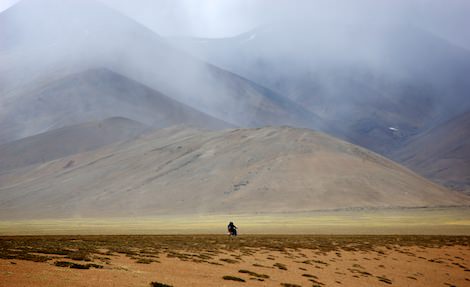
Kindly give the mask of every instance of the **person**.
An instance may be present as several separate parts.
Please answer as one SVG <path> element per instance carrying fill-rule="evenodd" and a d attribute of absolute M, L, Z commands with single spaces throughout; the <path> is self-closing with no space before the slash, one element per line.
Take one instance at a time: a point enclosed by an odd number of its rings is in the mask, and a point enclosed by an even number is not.
<path fill-rule="evenodd" d="M 228 232 L 230 236 L 237 236 L 237 228 L 234 224 L 233 222 L 230 222 L 227 227 L 228 227 Z"/>

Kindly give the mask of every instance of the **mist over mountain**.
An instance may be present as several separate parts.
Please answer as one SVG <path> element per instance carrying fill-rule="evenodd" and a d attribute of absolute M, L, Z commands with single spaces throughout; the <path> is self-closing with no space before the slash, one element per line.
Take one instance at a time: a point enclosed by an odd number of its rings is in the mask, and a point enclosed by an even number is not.
<path fill-rule="evenodd" d="M 294 102 L 239 76 L 206 63 L 170 46 L 160 37 L 152 31 L 97 1 L 89 0 L 71 0 L 67 1 L 49 0 L 45 1 L 23 0 L 0 14 L 0 34 L 3 40 L 0 44 L 0 72 L 2 76 L 0 83 L 0 117 L 9 121 L 12 113 L 10 109 L 20 97 L 18 94 L 29 93 L 33 96 L 38 94 L 42 86 L 52 83 L 68 75 L 92 69 L 107 69 L 145 85 L 195 109 L 233 125 L 254 126 L 270 124 L 288 124 L 321 128 L 321 124 L 313 114 Z M 124 114 L 122 116 L 141 121 L 141 119 Z M 110 117 L 103 111 L 102 118 Z M 82 94 L 84 100 L 89 96 Z M 50 127 L 44 125 L 43 130 Z M 30 135 L 25 131 L 25 136 Z"/>
<path fill-rule="evenodd" d="M 154 90 L 140 83 L 105 69 L 93 69 L 68 75 L 63 78 L 23 89 L 19 88 L 15 90 L 13 99 L 4 103 L 4 119 L 0 123 L 0 142 L 6 142 L 13 139 L 18 139 L 60 127 L 68 126 L 90 121 L 96 121 L 111 117 L 124 117 L 137 121 L 154 128 L 183 124 L 212 129 L 229 128 L 231 125 L 185 105 Z"/>
<path fill-rule="evenodd" d="M 306 19 L 300 17 L 266 25 L 232 38 L 220 39 L 186 38 L 171 38 L 172 43 L 210 62 L 251 79 L 276 91 L 320 116 L 324 122 L 340 127 L 340 132 L 333 132 L 338 136 L 384 154 L 391 152 L 411 136 L 449 119 L 467 109 L 470 105 L 468 94 L 470 90 L 470 52 L 418 27 L 398 22 L 378 22 L 370 26 L 370 19 L 353 18 L 346 21 L 339 19 Z"/>

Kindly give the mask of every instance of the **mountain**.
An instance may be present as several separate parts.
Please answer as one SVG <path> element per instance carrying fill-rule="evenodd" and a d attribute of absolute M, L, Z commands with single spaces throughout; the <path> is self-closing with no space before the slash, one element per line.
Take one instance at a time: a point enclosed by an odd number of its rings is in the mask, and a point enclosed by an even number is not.
<path fill-rule="evenodd" d="M 454 189 L 466 191 L 470 191 L 470 112 L 466 112 L 409 140 L 403 147 L 395 152 L 392 157 L 407 166 L 426 177 Z"/>
<path fill-rule="evenodd" d="M 94 69 L 68 75 L 63 78 L 43 84 L 40 88 L 28 89 L 17 89 L 14 98 L 4 106 L 4 117 L 0 124 L 0 142 L 6 142 L 12 139 L 18 139 L 58 128 L 90 121 L 96 121 L 111 117 L 123 117 L 137 121 L 153 127 L 162 127 L 180 124 L 192 125 L 203 128 L 219 129 L 229 127 L 229 124 L 198 111 L 166 96 L 161 93 L 130 79 L 106 69 Z"/>
<path fill-rule="evenodd" d="M 253 129 L 236 129 L 221 131 L 205 131 L 180 127 L 159 130 L 142 136 L 132 141 L 106 146 L 101 149 L 69 156 L 35 166 L 28 166 L 0 176 L 0 217 L 6 219 L 91 217 L 138 216 L 190 214 L 292 212 L 354 208 L 420 207 L 462 205 L 470 205 L 470 197 L 438 186 L 385 158 L 359 147 L 311 130 L 282 127 L 269 127 Z"/>
<path fill-rule="evenodd" d="M 145 85 L 193 108 L 230 124 L 244 126 L 276 125 L 285 124 L 321 128 L 321 124 L 315 115 L 298 104 L 268 89 L 237 75 L 200 60 L 170 45 L 162 38 L 140 24 L 97 1 L 91 0 L 23 0 L 0 14 L 0 101 L 0 119 L 16 113 L 11 107 L 21 105 L 15 102 L 26 90 L 33 96 L 42 90 L 43 86 L 51 85 L 66 76 L 90 70 L 104 68 Z M 42 125 L 38 122 L 38 129 L 43 131 L 49 128 L 46 124 Z M 127 115 L 117 115 L 140 121 Z"/>
<path fill-rule="evenodd" d="M 40 134 L 4 144 L 0 146 L 0 173 L 10 170 L 34 164 L 43 163 L 66 156 L 96 149 L 105 145 L 113 143 L 132 139 L 138 136 L 148 129 L 145 125 L 125 118 L 116 118 L 118 117 L 97 121 L 89 122 L 57 129 Z"/>
<path fill-rule="evenodd" d="M 220 39 L 169 38 L 173 45 L 221 67 L 234 72 L 274 90 L 319 116 L 326 125 L 335 126 L 339 130 L 329 132 L 339 137 L 386 155 L 398 148 L 409 138 L 444 122 L 470 107 L 468 96 L 470 89 L 470 51 L 457 47 L 425 30 L 415 26 L 398 23 L 377 23 L 370 25 L 368 20 L 352 19 L 345 21 L 309 19 L 287 19 L 281 23 L 272 23 L 232 38 Z"/>

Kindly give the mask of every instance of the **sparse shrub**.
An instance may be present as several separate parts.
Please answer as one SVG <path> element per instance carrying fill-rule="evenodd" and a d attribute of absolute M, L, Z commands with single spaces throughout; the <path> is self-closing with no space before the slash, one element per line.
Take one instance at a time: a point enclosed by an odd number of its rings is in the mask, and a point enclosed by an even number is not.
<path fill-rule="evenodd" d="M 261 264 L 254 263 L 253 265 L 252 263 L 252 266 L 257 267 L 268 268 L 272 268 L 270 269 L 274 268 L 270 266 L 266 266 Z"/>
<path fill-rule="evenodd" d="M 87 264 L 85 265 L 73 263 L 74 264 L 70 265 L 70 268 L 79 269 L 90 269 L 90 266 Z"/>
<path fill-rule="evenodd" d="M 74 263 L 70 262 L 62 261 L 58 261 L 54 263 L 55 266 L 62 267 L 69 267 Z"/>
<path fill-rule="evenodd" d="M 233 259 L 227 258 L 221 258 L 220 261 L 223 261 L 227 263 L 233 264 L 238 263 L 238 261 Z"/>
<path fill-rule="evenodd" d="M 138 258 L 140 259 L 136 260 L 136 263 L 145 264 L 149 264 L 153 262 L 154 262 L 156 261 L 151 259 L 145 258 Z"/>
<path fill-rule="evenodd" d="M 171 285 L 166 284 L 162 283 L 156 282 L 151 282 L 150 285 L 152 287 L 174 287 Z"/>
<path fill-rule="evenodd" d="M 247 282 L 243 279 L 238 277 L 227 275 L 226 275 L 222 277 L 224 280 L 228 280 L 242 282 Z"/>
<path fill-rule="evenodd" d="M 239 273 L 243 273 L 251 275 L 251 276 L 260 278 L 267 279 L 269 278 L 269 276 L 265 274 L 259 274 L 255 272 L 247 270 L 241 269 L 243 270 L 239 270 Z"/>
<path fill-rule="evenodd" d="M 82 261 L 91 261 L 90 254 L 88 252 L 78 251 L 79 252 L 75 252 L 71 253 L 65 257 L 73 260 Z"/>
<path fill-rule="evenodd" d="M 77 269 L 86 269 L 95 268 L 99 269 L 103 268 L 103 266 L 96 264 L 92 263 L 86 264 L 80 264 L 71 262 L 63 261 L 58 261 L 54 263 L 55 266 L 62 267 L 67 267 Z"/>
<path fill-rule="evenodd" d="M 313 278 L 318 279 L 318 277 L 314 275 L 308 274 L 302 274 L 303 277 Z"/>
<path fill-rule="evenodd" d="M 392 284 L 392 280 L 391 280 L 385 276 L 377 276 L 378 280 L 387 284 Z"/>
<path fill-rule="evenodd" d="M 284 264 L 280 263 L 276 263 L 272 265 L 275 267 L 276 267 L 281 270 L 287 270 L 287 266 Z"/>

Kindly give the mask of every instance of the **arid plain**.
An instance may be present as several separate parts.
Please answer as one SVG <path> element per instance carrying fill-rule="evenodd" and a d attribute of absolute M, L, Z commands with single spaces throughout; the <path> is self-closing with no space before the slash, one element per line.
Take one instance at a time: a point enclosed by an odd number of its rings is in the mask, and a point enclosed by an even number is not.
<path fill-rule="evenodd" d="M 222 235 L 172 235 L 134 236 L 46 236 L 0 237 L 0 286 L 199 286 L 419 286 L 468 286 L 470 279 L 468 264 L 470 256 L 470 236 L 378 236 L 292 235 L 244 235 L 232 239 Z"/>

